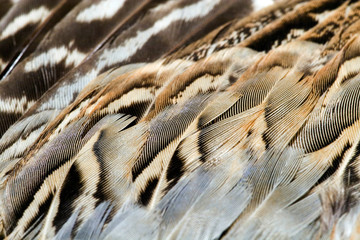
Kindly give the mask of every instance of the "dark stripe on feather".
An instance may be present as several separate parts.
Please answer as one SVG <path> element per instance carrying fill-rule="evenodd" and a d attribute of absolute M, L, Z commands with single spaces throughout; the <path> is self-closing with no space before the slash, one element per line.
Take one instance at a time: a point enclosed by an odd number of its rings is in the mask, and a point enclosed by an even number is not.
<path fill-rule="evenodd" d="M 347 142 L 342 149 L 340 153 L 339 153 L 332 159 L 330 164 L 331 164 L 326 171 L 320 178 L 317 182 L 316 185 L 318 185 L 325 181 L 335 173 L 339 168 L 344 158 L 344 156 L 346 152 L 351 146 L 352 145 L 348 142 Z"/>
<path fill-rule="evenodd" d="M 151 199 L 153 192 L 155 189 L 158 183 L 159 180 L 160 179 L 155 177 L 155 178 L 150 179 L 147 183 L 146 187 L 141 192 L 139 196 L 138 202 L 143 205 L 146 206 L 147 206 Z"/>
<path fill-rule="evenodd" d="M 56 228 L 56 232 L 60 230 L 62 226 L 71 216 L 74 212 L 76 208 L 74 202 L 77 198 L 79 196 L 83 193 L 83 184 L 81 183 L 81 179 L 79 171 L 75 165 L 72 165 L 65 180 L 61 189 L 60 198 L 60 203 L 58 208 L 59 210 L 54 218 L 52 222 L 54 227 Z"/>

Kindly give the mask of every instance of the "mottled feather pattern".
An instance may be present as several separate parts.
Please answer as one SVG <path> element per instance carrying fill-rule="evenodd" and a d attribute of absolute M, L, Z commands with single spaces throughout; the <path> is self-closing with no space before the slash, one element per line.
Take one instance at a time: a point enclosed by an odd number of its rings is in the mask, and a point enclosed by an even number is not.
<path fill-rule="evenodd" d="M 301 239 L 359 239 L 360 129 L 360 38 L 359 34 L 360 6 L 359 1 L 315 0 L 268 1 L 232 0 L 169 0 L 161 1 L 139 0 L 34 1 L 4 1 L 4 10 L 0 10 L 0 53 L 3 35 L 23 36 L 21 42 L 14 41 L 9 49 L 8 58 L 1 58 L 0 109 L 0 235 L 7 239 Z M 38 9 L 48 9 L 41 15 Z"/>
<path fill-rule="evenodd" d="M 19 63 L 6 78 L 0 82 L 0 100 L 2 104 L 0 111 L 3 120 L 0 124 L 0 135 L 40 98 L 53 84 L 58 83 L 52 90 L 58 92 L 40 106 L 41 110 L 57 107 L 54 102 L 58 102 L 54 97 L 63 99 L 62 108 L 70 103 L 85 85 L 94 77 L 113 67 L 136 62 L 153 61 L 170 51 L 173 51 L 188 41 L 201 37 L 212 27 L 218 26 L 236 16 L 243 16 L 249 12 L 251 6 L 245 7 L 236 0 L 213 0 L 192 1 L 188 0 L 174 1 L 166 1 L 159 5 L 150 1 L 126 1 L 108 0 L 104 2 L 85 1 L 80 3 L 71 11 L 44 37 L 39 46 L 31 55 Z M 20 105 L 20 109 L 16 112 L 10 112 L 6 110 L 15 104 Z M 85 17 L 85 14 L 94 14 L 99 14 L 99 17 L 93 16 Z M 69 71 L 84 61 L 87 60 L 78 67 L 76 71 Z M 26 100 L 26 105 L 19 101 L 21 99 Z M 250 4 L 245 0 L 241 0 L 245 3 Z M 103 15 L 97 12 L 104 11 Z M 69 27 L 74 31 L 68 31 Z M 73 94 L 67 92 L 72 90 Z"/>

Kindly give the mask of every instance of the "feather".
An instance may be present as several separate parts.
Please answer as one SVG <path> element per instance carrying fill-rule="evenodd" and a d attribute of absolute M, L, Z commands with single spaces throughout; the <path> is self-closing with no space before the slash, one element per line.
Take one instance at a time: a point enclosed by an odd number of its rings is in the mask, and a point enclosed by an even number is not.
<path fill-rule="evenodd" d="M 73 2 L 56 1 L 43 19 L 35 22 L 20 43 L 8 50 L 13 56 L 0 66 L 9 65 L 2 73 L 5 77 L 0 83 L 0 231 L 6 239 L 288 239 L 349 239 L 358 237 L 360 166 L 360 111 L 360 70 L 359 1 L 313 0 L 267 1 L 233 0 L 129 1 L 98 0 Z M 0 34 L 6 34 L 5 24 L 20 16 L 31 22 L 24 8 L 26 2 L 7 3 L 5 7 L 8 11 L 0 20 Z M 37 11 L 35 1 L 28 4 L 31 11 Z M 271 4 L 267 8 L 257 11 L 261 6 Z"/>
<path fill-rule="evenodd" d="M 198 38 L 207 32 L 211 26 L 219 26 L 231 17 L 245 15 L 250 11 L 251 6 L 242 7 L 243 5 L 234 0 L 219 0 L 215 1 L 199 0 L 194 2 L 183 0 L 177 3 L 168 0 L 156 7 L 150 5 L 150 1 L 127 1 L 118 1 L 104 0 L 100 3 L 94 3 L 86 1 L 80 3 L 61 21 L 55 27 L 54 32 L 49 32 L 41 44 L 44 48 L 35 50 L 29 57 L 17 64 L 12 73 L 0 83 L 0 98 L 4 106 L 0 105 L 1 119 L 7 120 L 0 123 L 0 135 L 36 102 L 26 105 L 24 109 L 10 114 L 5 109 L 9 101 L 18 101 L 19 95 L 27 101 L 39 99 L 48 89 L 61 79 L 61 83 L 58 84 L 58 95 L 63 98 L 66 105 L 75 99 L 67 99 L 67 93 L 64 99 L 62 86 L 66 81 L 66 85 L 74 85 L 67 91 L 73 91 L 73 96 L 78 94 L 91 79 L 113 67 L 118 67 L 130 63 L 153 61 L 165 54 L 177 48 L 176 44 L 184 44 L 194 38 Z M 95 28 L 96 17 L 85 15 L 95 13 L 97 7 L 101 12 L 108 8 L 109 13 L 103 13 L 105 20 Z M 132 19 L 140 16 L 145 13 L 145 15 L 139 22 Z M 79 65 L 86 60 L 75 72 L 69 71 Z M 11 95 L 5 89 L 11 89 Z M 85 41 L 81 39 L 91 39 L 91 41 Z M 93 30 L 99 33 L 93 35 Z"/>

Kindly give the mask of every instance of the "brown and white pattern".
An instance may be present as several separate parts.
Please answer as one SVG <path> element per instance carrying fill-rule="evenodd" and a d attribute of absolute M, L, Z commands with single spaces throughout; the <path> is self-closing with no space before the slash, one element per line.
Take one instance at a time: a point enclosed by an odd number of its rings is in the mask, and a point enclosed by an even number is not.
<path fill-rule="evenodd" d="M 55 88 L 60 88 L 64 85 L 73 85 L 73 94 L 63 94 L 64 89 L 59 89 L 53 98 L 62 98 L 66 106 L 88 82 L 99 74 L 113 67 L 135 62 L 144 62 L 153 61 L 170 51 L 174 51 L 185 43 L 200 37 L 215 27 L 224 23 L 234 17 L 243 16 L 251 10 L 251 2 L 247 0 L 220 0 L 216 1 L 204 0 L 192 1 L 188 0 L 174 1 L 164 1 L 159 5 L 151 1 L 140 0 L 136 1 L 125 1 L 122 5 L 118 5 L 119 9 L 117 13 L 113 15 L 112 1 L 86 1 L 79 4 L 58 24 L 46 36 L 34 53 L 16 66 L 10 74 L 0 84 L 0 99 L 8 100 L 15 98 L 24 97 L 29 100 L 37 100 L 47 90 L 59 80 L 61 80 Z M 18 119 L 20 115 L 5 113 L 0 105 L 0 114 L 5 121 L 0 122 L 0 134 L 4 133 L 8 127 Z M 84 14 L 91 14 L 96 10 L 100 15 L 94 19 L 90 17 L 86 18 Z M 89 59 L 75 70 L 69 71 L 78 65 L 87 57 Z M 31 108 L 30 103 L 25 109 Z M 101 12 L 105 9 L 110 12 Z M 141 15 L 141 21 L 137 20 Z M 99 20 L 99 16 L 104 18 Z"/>
<path fill-rule="evenodd" d="M 8 75 L 17 63 L 28 55 L 36 46 L 46 33 L 52 27 L 72 8 L 80 1 L 74 1 L 71 2 L 63 0 L 48 1 L 46 0 L 30 0 L 28 1 L 18 1 L 7 13 L 0 21 L 0 64 L 1 79 Z"/>
<path fill-rule="evenodd" d="M 0 101 L 2 136 L 0 140 L 0 206 L 1 234 L 9 239 L 67 239 L 71 238 L 118 239 L 357 239 L 360 210 L 360 170 L 358 162 L 360 153 L 360 2 L 327 0 L 273 2 L 269 1 L 196 0 L 166 1 L 99 1 L 80 1 L 45 37 L 33 53 L 19 62 L 10 74 L 0 84 Z M 258 11 L 259 3 L 270 4 L 268 8 Z M 85 42 L 79 32 L 80 26 L 85 28 L 83 36 L 90 40 Z M 49 80 L 44 88 L 33 87 L 43 82 Z M 100 32 L 94 37 L 91 29 Z M 45 77 L 31 81 L 34 76 Z M 257 11 L 244 18 L 253 9 Z"/>

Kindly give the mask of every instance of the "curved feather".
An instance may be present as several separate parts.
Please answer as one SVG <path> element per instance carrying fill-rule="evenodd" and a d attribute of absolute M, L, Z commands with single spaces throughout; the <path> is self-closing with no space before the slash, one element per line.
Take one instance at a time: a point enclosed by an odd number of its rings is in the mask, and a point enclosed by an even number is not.
<path fill-rule="evenodd" d="M 359 129 L 360 71 L 359 2 L 327 0 L 277 2 L 268 8 L 240 20 L 247 10 L 257 8 L 257 2 L 246 2 L 244 12 L 234 13 L 243 6 L 237 1 L 184 0 L 180 1 L 136 2 L 99 0 L 79 2 L 49 33 L 49 37 L 41 42 L 32 57 L 52 49 L 52 45 L 75 36 L 74 45 L 81 46 L 78 25 L 90 23 L 83 35 L 90 37 L 93 30 L 103 28 L 86 49 L 81 59 L 67 53 L 64 59 L 74 60 L 59 77 L 53 78 L 53 87 L 30 101 L 27 94 L 3 93 L 16 95 L 18 99 L 8 99 L 0 108 L 20 114 L 12 120 L 2 118 L 4 133 L 0 141 L 0 215 L 2 236 L 12 239 L 28 238 L 139 239 L 310 239 L 316 238 L 345 239 L 357 237 L 359 209 L 359 172 L 360 138 Z M 7 80 L 15 76 L 32 59 L 22 59 Z M 50 75 L 52 71 L 39 62 L 39 71 Z M 131 9 L 127 15 L 117 14 L 125 5 Z M 15 86 L 26 78 L 10 82 Z M 1 86 L 11 83 L 4 80 Z"/>

